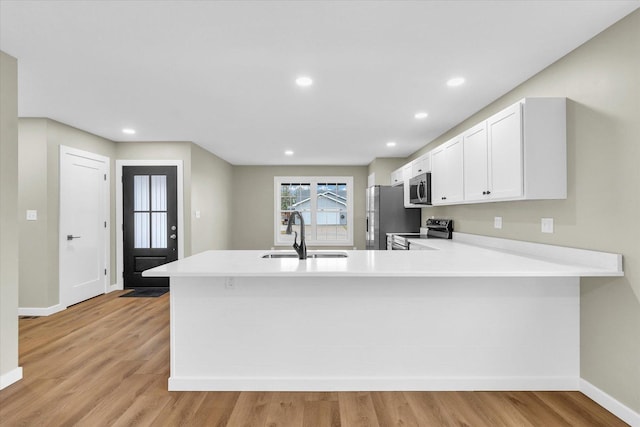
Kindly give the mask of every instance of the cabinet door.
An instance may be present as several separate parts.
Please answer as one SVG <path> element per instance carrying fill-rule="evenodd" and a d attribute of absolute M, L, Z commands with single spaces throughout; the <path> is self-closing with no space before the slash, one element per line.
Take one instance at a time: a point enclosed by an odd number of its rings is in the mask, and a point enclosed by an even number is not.
<path fill-rule="evenodd" d="M 431 164 L 432 168 L 432 203 L 435 205 L 442 205 L 454 203 L 462 201 L 464 196 L 463 191 L 464 186 L 463 177 L 463 153 L 462 138 L 459 136 L 444 144 L 432 152 Z"/>
<path fill-rule="evenodd" d="M 391 185 L 394 186 L 398 186 L 403 184 L 404 182 L 403 172 L 402 168 L 399 168 L 391 173 Z"/>
<path fill-rule="evenodd" d="M 412 164 L 412 176 L 414 177 L 421 174 L 431 171 L 431 157 L 429 153 L 428 153 L 414 160 Z"/>
<path fill-rule="evenodd" d="M 463 166 L 463 150 L 462 137 L 457 137 L 449 143 L 446 151 L 447 153 L 447 164 L 449 175 L 449 183 L 447 187 L 446 202 L 449 203 L 459 202 L 463 200 L 464 196 L 464 183 L 463 179 L 464 175 Z"/>
<path fill-rule="evenodd" d="M 445 203 L 444 195 L 446 192 L 447 174 L 445 146 L 442 146 L 432 151 L 432 201 L 433 205 L 441 205 Z"/>
<path fill-rule="evenodd" d="M 489 188 L 491 192 L 491 199 L 517 198 L 523 195 L 523 150 L 522 127 L 522 114 L 521 104 L 518 103 L 487 119 L 489 163 Z"/>
<path fill-rule="evenodd" d="M 483 122 L 472 128 L 463 135 L 463 152 L 464 162 L 463 166 L 464 174 L 464 201 L 481 201 L 490 197 L 488 193 L 489 189 L 488 182 L 488 146 L 486 122 Z"/>

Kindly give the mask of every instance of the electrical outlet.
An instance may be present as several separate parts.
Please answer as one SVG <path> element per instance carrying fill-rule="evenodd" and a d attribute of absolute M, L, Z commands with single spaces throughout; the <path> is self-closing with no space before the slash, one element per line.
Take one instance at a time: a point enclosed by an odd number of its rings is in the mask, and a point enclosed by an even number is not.
<path fill-rule="evenodd" d="M 31 221 L 36 221 L 37 219 L 37 210 L 27 210 L 26 213 L 26 220 Z"/>
<path fill-rule="evenodd" d="M 494 228 L 497 229 L 502 229 L 502 217 L 494 217 Z"/>
<path fill-rule="evenodd" d="M 553 233 L 554 231 L 554 222 L 553 218 L 541 218 L 541 232 L 544 233 Z"/>
<path fill-rule="evenodd" d="M 196 219 L 200 219 L 201 217 L 201 212 L 200 210 L 196 210 L 195 213 L 195 217 Z"/>

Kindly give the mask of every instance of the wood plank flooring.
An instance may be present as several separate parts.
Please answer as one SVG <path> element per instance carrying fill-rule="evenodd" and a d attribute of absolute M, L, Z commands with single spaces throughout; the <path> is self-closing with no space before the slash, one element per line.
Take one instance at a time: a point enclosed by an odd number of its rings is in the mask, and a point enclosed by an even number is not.
<path fill-rule="evenodd" d="M 169 294 L 156 298 L 117 298 L 123 292 L 114 292 L 82 303 L 49 317 L 20 319 L 20 364 L 24 371 L 24 379 L 0 392 L 0 426 L 148 426 L 296 426 L 313 427 L 352 426 L 624 426 L 624 423 L 579 392 L 338 392 L 325 393 L 257 392 L 170 392 L 166 391 L 169 372 Z"/>

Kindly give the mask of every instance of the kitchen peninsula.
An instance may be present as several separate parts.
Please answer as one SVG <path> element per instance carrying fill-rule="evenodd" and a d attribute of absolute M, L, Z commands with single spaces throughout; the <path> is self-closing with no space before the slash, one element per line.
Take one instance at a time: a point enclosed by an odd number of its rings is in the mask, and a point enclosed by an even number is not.
<path fill-rule="evenodd" d="M 146 271 L 143 275 L 171 277 L 171 371 L 168 390 L 534 390 L 577 390 L 579 376 L 579 281 L 581 276 L 623 276 L 621 255 L 454 233 L 454 240 L 435 239 L 417 242 L 432 250 L 413 251 L 339 251 L 347 257 L 323 258 L 263 258 L 274 251 L 208 251 Z"/>

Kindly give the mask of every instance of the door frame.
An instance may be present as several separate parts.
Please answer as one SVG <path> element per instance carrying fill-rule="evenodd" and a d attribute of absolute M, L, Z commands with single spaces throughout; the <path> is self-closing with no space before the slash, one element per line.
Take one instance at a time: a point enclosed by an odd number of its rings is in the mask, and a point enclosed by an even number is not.
<path fill-rule="evenodd" d="M 123 196 L 122 173 L 124 166 L 177 166 L 177 220 L 179 233 L 178 234 L 178 259 L 184 258 L 184 223 L 183 170 L 183 160 L 116 160 L 116 183 L 115 181 L 116 189 L 116 282 L 112 290 L 124 290 L 123 278 L 124 264 L 123 254 L 124 250 L 123 246 Z"/>
<path fill-rule="evenodd" d="M 61 207 L 62 191 L 61 181 L 60 177 L 62 173 L 63 155 L 68 154 L 91 158 L 103 162 L 106 166 L 104 172 L 106 176 L 104 183 L 105 189 L 104 212 L 103 212 L 106 223 L 103 236 L 104 254 L 104 265 L 107 273 L 103 276 L 104 284 L 104 293 L 111 292 L 111 282 L 111 221 L 111 172 L 110 168 L 111 162 L 110 158 L 99 154 L 63 145 L 60 145 L 58 152 L 58 248 L 59 254 L 62 249 L 62 236 L 60 232 L 60 226 L 62 219 Z M 68 294 L 67 289 L 64 289 L 61 278 L 61 272 L 60 259 L 58 259 L 58 277 L 59 305 L 65 310 L 68 306 Z"/>

